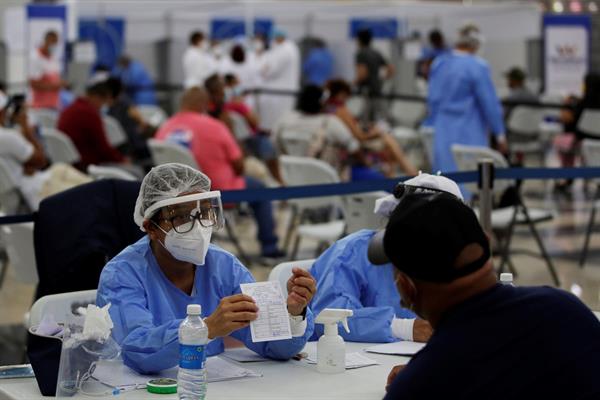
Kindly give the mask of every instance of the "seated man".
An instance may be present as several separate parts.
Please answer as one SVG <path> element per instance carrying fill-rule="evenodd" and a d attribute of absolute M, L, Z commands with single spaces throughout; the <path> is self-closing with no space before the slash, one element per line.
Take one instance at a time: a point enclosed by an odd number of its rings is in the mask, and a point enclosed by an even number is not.
<path fill-rule="evenodd" d="M 307 306 L 316 290 L 315 282 L 308 272 L 295 268 L 288 284 L 289 294 L 287 301 L 293 339 L 258 343 L 252 342 L 249 323 L 257 318 L 258 309 L 252 298 L 241 293 L 240 284 L 255 281 L 249 271 L 231 254 L 210 243 L 212 231 L 223 226 L 220 192 L 211 192 L 211 182 L 207 176 L 192 168 L 181 164 L 169 163 L 153 168 L 142 182 L 134 213 L 134 220 L 147 235 L 112 259 L 102 271 L 98 289 L 97 304 L 101 306 L 111 303 L 110 314 L 114 324 L 113 335 L 121 347 L 125 364 L 141 373 L 151 373 L 173 367 L 178 363 L 178 327 L 185 317 L 187 304 L 201 304 L 202 314 L 208 328 L 207 356 L 213 356 L 224 351 L 223 337 L 231 335 L 262 356 L 277 359 L 289 359 L 302 349 L 313 330 L 313 317 Z"/>
<path fill-rule="evenodd" d="M 207 103 L 207 96 L 204 88 L 192 87 L 184 93 L 181 103 L 181 110 L 164 123 L 156 134 L 156 139 L 169 141 L 187 147 L 192 153 L 202 171 L 207 174 L 212 181 L 214 190 L 236 190 L 258 188 L 265 187 L 262 183 L 250 177 L 244 175 L 244 158 L 240 148 L 230 132 L 223 123 L 205 114 Z M 277 258 L 284 255 L 277 247 L 278 238 L 275 233 L 275 224 L 271 204 L 267 201 L 249 202 L 258 226 L 258 238 L 261 244 L 261 251 L 263 256 Z"/>
<path fill-rule="evenodd" d="M 109 143 L 101 116 L 101 109 L 109 102 L 110 90 L 107 83 L 109 74 L 98 73 L 93 76 L 88 84 L 85 95 L 79 98 L 62 112 L 57 123 L 57 128 L 71 138 L 81 157 L 77 167 L 85 171 L 90 164 L 115 163 L 121 163 L 125 161 L 125 157 Z"/>
<path fill-rule="evenodd" d="M 387 399 L 426 399 L 447 398 L 468 400 L 473 399 L 600 399 L 600 381 L 597 376 L 600 369 L 600 323 L 591 311 L 570 293 L 549 287 L 516 287 L 498 284 L 490 256 L 490 244 L 473 211 L 455 196 L 440 192 L 420 193 L 407 190 L 390 217 L 386 229 L 372 237 L 369 249 L 369 258 L 373 264 L 394 264 L 394 277 L 404 304 L 432 324 L 434 332 L 428 343 L 404 368 L 396 367 L 390 376 Z"/>
<path fill-rule="evenodd" d="M 345 308 L 354 310 L 354 316 L 348 319 L 350 334 L 341 329 L 339 334 L 349 341 L 366 342 L 391 342 L 399 340 L 426 342 L 432 334 L 431 325 L 426 321 L 416 318 L 414 313 L 401 306 L 401 300 L 393 280 L 394 267 L 390 264 L 380 268 L 373 268 L 367 257 L 367 250 L 369 242 L 376 232 L 371 230 L 360 230 L 336 242 L 315 261 L 311 271 L 317 282 L 318 292 L 310 305 L 316 316 L 325 308 Z M 460 191 L 456 183 L 444 177 L 425 174 L 421 174 L 407 181 L 405 185 L 443 190 L 460 197 Z M 394 195 L 389 195 L 377 201 L 376 213 L 386 220 L 398 201 Z M 317 323 L 313 337 L 315 340 L 323 334 L 323 326 Z"/>

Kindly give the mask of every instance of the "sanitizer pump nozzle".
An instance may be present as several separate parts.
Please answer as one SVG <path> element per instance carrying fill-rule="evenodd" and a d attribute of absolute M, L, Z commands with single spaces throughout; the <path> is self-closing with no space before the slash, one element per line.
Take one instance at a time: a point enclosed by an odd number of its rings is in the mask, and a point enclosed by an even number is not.
<path fill-rule="evenodd" d="M 347 332 L 350 332 L 347 322 L 347 318 L 353 316 L 353 311 L 346 309 L 324 309 L 317 317 L 315 322 L 324 325 L 324 333 L 319 340 L 317 346 L 317 368 L 319 372 L 326 373 L 340 373 L 345 371 L 345 344 L 343 338 L 338 333 L 338 323 L 341 322 Z"/>

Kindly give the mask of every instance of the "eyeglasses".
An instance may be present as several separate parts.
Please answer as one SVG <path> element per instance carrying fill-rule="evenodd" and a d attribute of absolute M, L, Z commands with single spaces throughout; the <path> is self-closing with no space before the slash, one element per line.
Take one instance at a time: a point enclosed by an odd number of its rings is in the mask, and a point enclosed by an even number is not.
<path fill-rule="evenodd" d="M 160 218 L 169 222 L 174 230 L 178 233 L 189 233 L 194 227 L 197 220 L 202 227 L 208 228 L 216 226 L 218 220 L 217 213 L 213 207 L 205 207 L 193 210 L 191 213 L 182 213 L 166 218 Z"/>

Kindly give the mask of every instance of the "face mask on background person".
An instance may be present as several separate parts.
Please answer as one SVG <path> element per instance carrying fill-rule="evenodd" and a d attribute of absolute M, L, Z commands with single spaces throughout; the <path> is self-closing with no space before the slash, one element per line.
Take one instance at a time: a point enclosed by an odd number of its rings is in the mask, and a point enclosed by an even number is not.
<path fill-rule="evenodd" d="M 265 46 L 263 41 L 259 39 L 257 39 L 253 41 L 252 46 L 255 52 L 261 52 L 263 51 Z"/>
<path fill-rule="evenodd" d="M 212 234 L 212 227 L 203 227 L 198 221 L 188 233 L 179 233 L 172 229 L 168 232 L 164 231 L 158 224 L 159 229 L 166 234 L 163 247 L 175 258 L 180 261 L 189 262 L 195 265 L 204 265 Z"/>

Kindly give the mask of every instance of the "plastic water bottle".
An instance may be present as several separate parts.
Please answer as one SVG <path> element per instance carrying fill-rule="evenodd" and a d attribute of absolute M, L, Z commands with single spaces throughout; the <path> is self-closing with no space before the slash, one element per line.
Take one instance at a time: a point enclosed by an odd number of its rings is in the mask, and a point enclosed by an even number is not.
<path fill-rule="evenodd" d="M 208 329 L 201 317 L 201 306 L 197 304 L 191 304 L 187 306 L 187 317 L 181 324 L 179 328 L 179 353 L 178 388 L 177 390 L 179 399 L 199 400 L 203 400 L 206 394 L 207 376 L 205 365 L 206 355 L 205 351 L 208 340 Z"/>
<path fill-rule="evenodd" d="M 511 273 L 501 273 L 500 278 L 500 283 L 504 285 L 513 286 L 515 286 L 513 282 L 513 274 Z"/>

